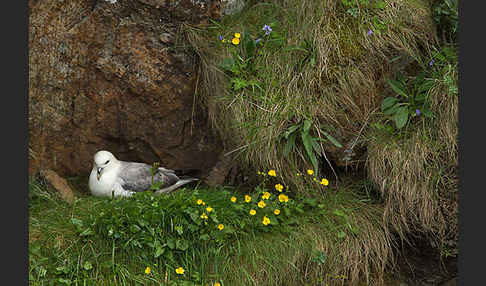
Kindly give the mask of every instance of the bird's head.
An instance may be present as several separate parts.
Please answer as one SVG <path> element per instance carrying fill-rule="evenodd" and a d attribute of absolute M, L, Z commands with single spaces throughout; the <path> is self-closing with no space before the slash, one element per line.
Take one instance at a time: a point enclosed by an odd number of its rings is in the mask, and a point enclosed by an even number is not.
<path fill-rule="evenodd" d="M 100 180 L 103 170 L 108 170 L 114 166 L 115 166 L 117 160 L 112 153 L 107 151 L 102 150 L 97 152 L 94 156 L 94 167 L 92 168 L 95 168 L 97 172 L 97 179 Z"/>

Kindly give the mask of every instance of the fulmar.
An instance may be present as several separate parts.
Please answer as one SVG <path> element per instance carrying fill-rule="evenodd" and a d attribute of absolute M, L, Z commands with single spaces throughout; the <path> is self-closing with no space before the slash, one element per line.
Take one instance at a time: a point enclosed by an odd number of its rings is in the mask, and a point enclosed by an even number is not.
<path fill-rule="evenodd" d="M 174 170 L 167 169 L 162 167 L 154 167 L 149 164 L 117 160 L 113 154 L 109 151 L 101 150 L 94 155 L 94 161 L 92 170 L 89 179 L 89 188 L 92 195 L 100 197 L 103 196 L 127 197 L 131 196 L 136 192 L 141 192 L 150 189 L 153 183 L 159 184 L 159 189 L 155 191 L 155 194 L 168 193 L 185 184 L 198 180 L 199 179 L 186 176 L 179 177 Z"/>

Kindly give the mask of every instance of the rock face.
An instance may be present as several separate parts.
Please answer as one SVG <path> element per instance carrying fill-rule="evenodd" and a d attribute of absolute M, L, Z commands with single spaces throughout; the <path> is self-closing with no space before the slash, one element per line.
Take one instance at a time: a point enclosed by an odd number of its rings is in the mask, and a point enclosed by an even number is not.
<path fill-rule="evenodd" d="M 40 1 L 30 0 L 29 55 L 29 145 L 36 157 L 29 162 L 29 172 L 35 172 L 40 169 L 51 169 L 63 176 L 85 175 L 90 172 L 93 154 L 100 149 L 110 150 L 121 160 L 139 161 L 149 163 L 158 161 L 165 167 L 177 169 L 197 169 L 204 177 L 214 165 L 222 148 L 219 139 L 212 133 L 204 112 L 194 96 L 194 88 L 197 78 L 195 62 L 188 51 L 177 47 L 176 40 L 180 33 L 179 27 L 182 22 L 197 24 L 207 21 L 209 17 L 220 17 L 222 8 L 219 1 L 167 1 L 147 0 L 119 1 L 112 3 L 102 0 Z"/>

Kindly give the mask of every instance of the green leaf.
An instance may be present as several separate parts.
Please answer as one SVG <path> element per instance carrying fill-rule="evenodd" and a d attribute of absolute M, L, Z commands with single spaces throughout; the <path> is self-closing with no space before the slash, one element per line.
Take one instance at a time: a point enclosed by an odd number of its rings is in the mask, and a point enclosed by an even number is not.
<path fill-rule="evenodd" d="M 383 1 L 377 1 L 376 4 L 376 8 L 381 9 L 385 8 L 386 7 L 386 3 Z"/>
<path fill-rule="evenodd" d="M 318 162 L 316 157 L 313 151 L 312 146 L 312 138 L 308 133 L 304 133 L 304 131 L 302 131 L 301 136 L 301 138 L 307 154 L 314 168 L 315 173 L 319 172 L 318 171 Z M 305 127 L 304 125 L 304 129 L 305 131 Z"/>
<path fill-rule="evenodd" d="M 83 265 L 83 268 L 88 271 L 92 269 L 93 267 L 90 261 L 86 261 Z"/>
<path fill-rule="evenodd" d="M 409 115 L 407 106 L 401 106 L 403 107 L 399 107 L 397 111 L 393 117 L 393 121 L 394 121 L 397 128 L 400 129 L 404 127 L 408 120 L 408 115 Z"/>
<path fill-rule="evenodd" d="M 297 137 L 297 133 L 292 133 L 288 139 L 284 148 L 284 156 L 287 157 L 291 150 L 294 148 L 296 139 Z"/>
<path fill-rule="evenodd" d="M 78 235 L 83 236 L 87 236 L 92 235 L 95 233 L 91 230 L 92 229 L 88 227 L 88 228 L 85 229 Z"/>
<path fill-rule="evenodd" d="M 406 94 L 406 90 L 403 83 L 402 82 L 391 79 L 389 79 L 388 82 L 392 89 L 398 94 L 406 98 L 409 96 Z"/>
<path fill-rule="evenodd" d="M 167 241 L 167 246 L 171 249 L 175 249 L 175 239 L 171 238 L 170 237 Z"/>
<path fill-rule="evenodd" d="M 324 131 L 322 131 L 323 133 L 331 143 L 333 143 L 336 147 L 341 148 L 342 148 L 342 146 L 336 139 L 326 132 Z"/>
<path fill-rule="evenodd" d="M 236 92 L 237 91 L 248 86 L 249 86 L 249 84 L 246 80 L 239 78 L 233 78 L 232 77 L 231 82 L 233 84 L 233 88 Z"/>
<path fill-rule="evenodd" d="M 398 101 L 398 99 L 394 97 L 386 97 L 382 102 L 381 108 L 382 112 L 384 112 L 394 106 L 395 106 Z"/>
<path fill-rule="evenodd" d="M 154 257 L 157 258 L 163 254 L 165 250 L 165 249 L 158 240 L 157 242 L 156 240 L 155 245 L 155 250 Z"/>
<path fill-rule="evenodd" d="M 233 58 L 224 58 L 222 64 L 221 62 L 221 67 L 224 69 L 228 71 L 232 71 L 233 66 L 235 63 Z"/>
<path fill-rule="evenodd" d="M 341 239 L 345 237 L 346 235 L 346 233 L 345 232 L 341 230 L 341 232 L 340 230 L 337 234 L 337 237 Z"/>
<path fill-rule="evenodd" d="M 246 55 L 249 59 L 250 58 L 255 56 L 256 45 L 255 41 L 250 38 L 249 36 L 246 36 L 244 37 L 245 41 L 245 46 L 244 44 Z"/>
<path fill-rule="evenodd" d="M 190 244 L 189 243 L 187 240 L 183 239 L 180 239 L 176 241 L 176 249 L 184 251 L 188 249 Z"/>

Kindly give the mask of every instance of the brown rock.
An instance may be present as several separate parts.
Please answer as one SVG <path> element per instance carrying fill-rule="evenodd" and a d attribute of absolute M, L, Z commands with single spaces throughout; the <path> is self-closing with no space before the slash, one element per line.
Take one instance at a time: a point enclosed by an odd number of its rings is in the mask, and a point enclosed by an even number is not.
<path fill-rule="evenodd" d="M 43 170 L 41 171 L 40 172 L 40 176 L 44 178 L 54 189 L 58 191 L 62 199 L 67 202 L 71 204 L 74 200 L 74 195 L 71 188 L 70 187 L 65 179 L 61 177 L 55 172 L 51 170 Z"/>
<path fill-rule="evenodd" d="M 51 169 L 63 176 L 87 175 L 91 169 L 92 158 L 96 151 L 103 149 L 111 151 L 121 160 L 138 161 L 149 163 L 159 162 L 164 166 L 175 169 L 198 169 L 203 178 L 215 164 L 221 149 L 220 140 L 213 135 L 204 111 L 194 98 L 194 87 L 197 76 L 195 62 L 189 52 L 175 48 L 174 44 L 181 22 L 188 22 L 194 24 L 204 23 L 210 16 L 218 14 L 219 5 L 212 5 L 218 1 L 119 1 L 114 4 L 102 0 L 42 1 L 30 0 L 29 53 L 29 132 L 30 146 L 36 155 L 29 163 L 30 171 L 35 172 L 40 169 Z"/>

